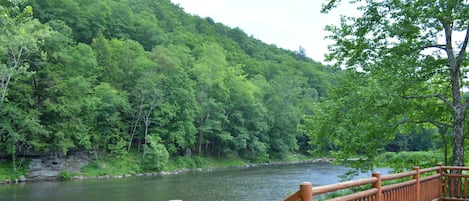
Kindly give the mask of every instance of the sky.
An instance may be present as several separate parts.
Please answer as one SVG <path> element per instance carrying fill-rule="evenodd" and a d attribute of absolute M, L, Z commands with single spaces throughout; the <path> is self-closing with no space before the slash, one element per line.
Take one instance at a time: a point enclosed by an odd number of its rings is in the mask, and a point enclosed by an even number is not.
<path fill-rule="evenodd" d="M 340 24 L 340 15 L 353 15 L 357 11 L 349 5 L 342 5 L 327 14 L 320 13 L 321 6 L 326 0 L 171 0 L 174 4 L 178 4 L 187 12 L 204 18 L 208 17 L 212 18 L 215 22 L 219 22 L 233 28 L 238 27 L 248 34 L 268 44 L 274 44 L 278 47 L 295 51 L 298 51 L 300 46 L 305 48 L 307 56 L 318 62 L 324 63 L 324 55 L 328 50 L 328 45 L 333 44 L 331 40 L 324 39 L 328 34 L 324 29 L 326 25 L 335 24 Z"/>

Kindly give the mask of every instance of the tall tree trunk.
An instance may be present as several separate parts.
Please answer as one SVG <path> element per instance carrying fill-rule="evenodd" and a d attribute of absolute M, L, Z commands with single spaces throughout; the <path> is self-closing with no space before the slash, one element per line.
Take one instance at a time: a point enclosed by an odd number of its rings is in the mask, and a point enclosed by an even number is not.
<path fill-rule="evenodd" d="M 463 107 L 456 107 L 461 105 L 457 105 L 453 110 L 454 110 L 454 124 L 453 129 L 454 137 L 453 135 L 454 140 L 453 149 L 453 166 L 464 166 L 464 131 L 463 133 L 464 126 L 463 128 L 464 122 L 464 117 L 465 111 L 464 113 Z M 460 178 L 455 178 L 453 181 L 453 189 L 450 189 L 452 190 L 454 195 L 458 195 L 458 191 L 460 191 L 461 190 L 457 188 L 460 184 L 460 182 L 462 182 Z M 454 174 L 461 174 L 463 170 L 452 170 L 451 173 Z"/>
<path fill-rule="evenodd" d="M 144 99 L 142 97 L 141 99 L 139 109 L 138 114 L 137 112 L 136 118 L 134 122 L 132 122 L 132 127 L 130 132 L 130 136 L 128 148 L 127 150 L 129 151 L 131 149 L 132 143 L 136 133 L 138 125 L 139 124 L 142 113 L 142 107 Z M 138 146 L 138 151 L 140 151 L 140 142 Z"/>
<path fill-rule="evenodd" d="M 444 165 L 448 165 L 448 143 L 449 143 L 447 139 L 446 140 L 446 135 L 448 131 L 448 127 L 445 126 L 443 130 L 443 127 L 439 129 L 440 131 L 440 133 L 442 140 L 444 148 Z"/>
<path fill-rule="evenodd" d="M 443 21 L 443 25 L 445 33 L 446 47 L 446 51 L 448 58 L 449 65 L 451 72 L 450 79 L 451 77 L 452 103 L 452 108 L 454 117 L 453 132 L 454 143 L 453 146 L 453 166 L 464 166 L 464 123 L 465 113 L 468 105 L 468 101 L 463 101 L 461 93 L 462 86 L 461 83 L 461 67 L 464 56 L 465 58 L 465 53 L 468 42 L 469 34 L 469 24 L 467 29 L 465 39 L 463 43 L 462 47 L 459 53 L 455 54 L 453 47 L 452 32 L 453 34 L 453 27 L 452 23 L 446 23 Z M 462 182 L 459 178 L 453 180 L 453 189 L 451 189 L 456 196 L 459 190 L 457 186 Z M 461 174 L 463 170 L 453 170 L 452 173 L 455 174 Z"/>
<path fill-rule="evenodd" d="M 452 106 L 454 119 L 453 126 L 454 141 L 453 148 L 453 166 L 464 166 L 464 124 L 465 112 L 466 108 L 463 104 L 460 89 L 461 89 L 460 82 L 460 78 L 461 74 L 460 70 L 460 66 L 457 66 L 456 63 L 452 48 L 450 43 L 447 44 L 448 48 L 448 57 L 451 69 L 451 74 L 452 96 Z"/>
<path fill-rule="evenodd" d="M 144 134 L 144 146 L 147 146 L 148 142 L 147 143 L 148 137 L 147 139 L 149 129 L 151 122 L 150 116 L 152 111 L 151 110 L 147 112 L 144 117 L 144 123 L 145 127 Z M 142 157 L 145 157 L 146 153 L 146 148 L 144 147 L 143 153 Z"/>
<path fill-rule="evenodd" d="M 449 23 L 442 19 L 442 24 L 444 28 L 445 34 L 446 48 L 445 50 L 447 54 L 449 67 L 451 72 L 450 78 L 451 80 L 452 102 L 452 107 L 454 119 L 453 126 L 454 141 L 453 148 L 453 166 L 464 166 L 464 122 L 465 114 L 467 107 L 467 102 L 463 102 L 461 92 L 462 87 L 461 82 L 461 66 L 463 58 L 465 55 L 469 34 L 469 26 L 468 26 L 465 38 L 460 52 L 455 54 L 453 46 L 453 38 L 452 40 L 453 28 L 452 23 Z"/>
<path fill-rule="evenodd" d="M 453 159 L 453 165 L 456 166 L 464 166 L 464 131 L 463 133 L 464 127 L 463 129 L 464 121 L 464 111 L 456 111 L 455 113 L 454 126 L 454 130 Z"/>

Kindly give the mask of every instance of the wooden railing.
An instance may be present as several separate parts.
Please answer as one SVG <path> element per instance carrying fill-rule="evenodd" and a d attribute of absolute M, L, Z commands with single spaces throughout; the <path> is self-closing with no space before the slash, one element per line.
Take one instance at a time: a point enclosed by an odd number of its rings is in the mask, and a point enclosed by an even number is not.
<path fill-rule="evenodd" d="M 442 166 L 441 165 L 431 168 L 421 169 L 415 166 L 412 171 L 397 174 L 383 175 L 379 173 L 373 173 L 371 178 L 367 178 L 355 180 L 322 186 L 315 187 L 309 182 L 304 182 L 300 184 L 300 190 L 289 196 L 283 201 L 312 201 L 314 197 L 328 193 L 335 192 L 346 189 L 350 189 L 356 187 L 362 187 L 371 186 L 366 190 L 357 192 L 330 199 L 327 201 L 435 201 L 439 200 L 446 201 L 469 201 L 468 189 L 469 187 L 469 176 L 462 173 L 464 171 L 469 169 L 469 167 L 460 167 Z"/>
<path fill-rule="evenodd" d="M 468 171 L 469 167 L 442 166 L 442 200 L 450 201 L 457 200 L 465 200 L 465 201 L 469 200 L 468 190 L 469 180 L 469 176 L 462 171 Z"/>

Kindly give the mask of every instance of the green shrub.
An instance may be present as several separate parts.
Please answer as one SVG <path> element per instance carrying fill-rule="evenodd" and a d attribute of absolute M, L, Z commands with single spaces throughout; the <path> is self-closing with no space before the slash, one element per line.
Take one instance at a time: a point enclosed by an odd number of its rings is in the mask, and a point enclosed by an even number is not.
<path fill-rule="evenodd" d="M 0 161 L 0 181 L 10 180 L 14 180 L 18 178 L 22 175 L 26 175 L 27 174 L 29 162 L 32 161 L 29 159 L 23 159 L 16 161 L 16 164 L 14 164 L 16 167 L 16 172 L 11 161 Z"/>
<path fill-rule="evenodd" d="M 420 151 L 416 152 L 398 152 L 400 153 L 389 152 L 382 154 L 377 158 L 378 166 L 392 168 L 396 172 L 400 172 L 412 169 L 412 167 L 417 166 L 424 168 L 433 167 L 444 160 L 443 153 L 431 151 Z"/>
<path fill-rule="evenodd" d="M 161 139 L 157 136 L 148 136 L 148 140 L 149 144 L 144 146 L 144 150 L 145 154 L 142 162 L 144 170 L 155 171 L 163 171 L 169 159 L 169 153 L 164 145 L 160 143 Z"/>
<path fill-rule="evenodd" d="M 68 171 L 61 171 L 59 174 L 59 179 L 63 181 L 70 180 L 71 180 L 72 174 Z"/>
<path fill-rule="evenodd" d="M 195 156 L 197 157 L 192 157 L 192 159 L 194 162 L 197 168 L 200 168 L 205 166 L 207 162 L 204 160 L 205 159 L 199 156 Z"/>
<path fill-rule="evenodd" d="M 192 169 L 197 168 L 201 168 L 207 166 L 207 162 L 205 158 L 199 156 L 187 157 L 179 156 L 181 157 L 178 157 L 172 158 L 166 166 L 165 170 L 168 171 L 172 171 L 181 169 L 186 168 Z"/>

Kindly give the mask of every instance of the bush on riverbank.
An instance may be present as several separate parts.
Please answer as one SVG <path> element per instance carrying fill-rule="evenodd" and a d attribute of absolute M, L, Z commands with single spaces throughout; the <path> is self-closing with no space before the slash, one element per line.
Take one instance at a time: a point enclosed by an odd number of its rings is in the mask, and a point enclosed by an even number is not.
<path fill-rule="evenodd" d="M 0 181 L 7 181 L 5 180 L 13 181 L 17 179 L 22 175 L 26 175 L 28 168 L 29 160 L 25 160 L 20 162 L 22 163 L 17 165 L 19 165 L 15 172 L 13 168 L 12 169 L 12 165 L 11 161 L 0 161 Z"/>
<path fill-rule="evenodd" d="M 387 167 L 391 168 L 396 172 L 400 172 L 411 169 L 415 166 L 419 166 L 420 168 L 424 168 L 433 167 L 439 163 L 444 162 L 444 154 L 440 152 L 434 151 L 425 151 L 409 152 L 387 152 L 383 154 L 379 155 L 377 160 L 378 162 L 377 166 L 382 167 Z"/>

